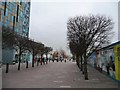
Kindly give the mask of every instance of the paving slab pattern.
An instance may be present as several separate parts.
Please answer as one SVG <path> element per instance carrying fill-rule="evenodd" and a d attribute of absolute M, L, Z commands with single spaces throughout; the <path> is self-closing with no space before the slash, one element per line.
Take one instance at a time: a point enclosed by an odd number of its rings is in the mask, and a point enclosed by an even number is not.
<path fill-rule="evenodd" d="M 84 80 L 84 76 L 80 71 L 76 65 L 76 63 L 74 62 L 67 61 L 66 63 L 64 62 L 51 62 L 45 65 L 39 65 L 37 68 L 36 64 L 34 68 L 32 68 L 30 64 L 28 69 L 25 68 L 25 64 L 20 65 L 22 66 L 20 71 L 17 71 L 17 65 L 14 65 L 10 66 L 9 74 L 8 72 L 6 75 L 5 70 L 5 66 L 1 67 L 3 68 L 3 85 L 2 83 L 3 88 L 118 88 L 118 84 L 114 81 L 108 77 L 102 74 L 93 68 L 88 66 L 88 68 L 89 80 Z"/>

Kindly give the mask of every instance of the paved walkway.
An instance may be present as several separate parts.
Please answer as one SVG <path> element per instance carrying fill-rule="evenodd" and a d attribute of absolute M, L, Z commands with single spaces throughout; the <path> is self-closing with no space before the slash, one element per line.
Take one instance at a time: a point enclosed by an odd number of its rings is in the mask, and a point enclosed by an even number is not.
<path fill-rule="evenodd" d="M 88 70 L 89 76 L 89 80 L 84 80 L 84 76 L 77 67 L 75 62 L 71 62 L 67 61 L 66 63 L 64 62 L 51 62 L 46 65 L 40 65 L 37 67 L 36 65 L 33 69 L 31 66 L 27 69 L 25 67 L 23 63 L 22 65 L 22 69 L 19 71 L 17 71 L 16 65 L 11 66 L 10 69 L 9 73 L 6 74 L 5 72 L 5 68 L 3 66 L 3 88 L 118 88 L 118 84 L 109 78 L 97 71 L 93 68 L 91 67 L 87 67 L 90 69 Z"/>
<path fill-rule="evenodd" d="M 0 67 L 0 90 L 2 89 L 2 69 Z"/>

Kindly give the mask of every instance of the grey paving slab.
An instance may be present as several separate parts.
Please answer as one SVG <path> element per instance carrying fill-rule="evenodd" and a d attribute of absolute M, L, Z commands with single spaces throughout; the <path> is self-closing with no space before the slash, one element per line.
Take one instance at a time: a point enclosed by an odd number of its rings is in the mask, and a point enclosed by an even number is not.
<path fill-rule="evenodd" d="M 0 90 L 2 89 L 2 69 L 0 67 Z"/>
<path fill-rule="evenodd" d="M 5 66 L 3 66 L 3 85 L 2 83 L 3 88 L 118 88 L 118 84 L 109 78 L 97 71 L 93 68 L 92 67 L 88 67 L 89 80 L 84 80 L 84 76 L 77 67 L 75 62 L 71 62 L 70 61 L 66 62 L 51 62 L 46 65 L 39 65 L 37 68 L 36 64 L 34 68 L 31 67 L 31 64 L 30 64 L 28 69 L 25 68 L 25 64 L 22 64 L 22 67 L 20 71 L 17 71 L 17 65 L 14 65 L 10 66 L 9 74 L 8 72 L 6 75 L 5 70 Z"/>

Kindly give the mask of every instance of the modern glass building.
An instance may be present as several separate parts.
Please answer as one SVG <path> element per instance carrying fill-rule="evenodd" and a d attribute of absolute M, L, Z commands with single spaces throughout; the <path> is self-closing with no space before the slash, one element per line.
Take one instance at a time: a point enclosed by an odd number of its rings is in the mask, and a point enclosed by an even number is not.
<path fill-rule="evenodd" d="M 11 30 L 16 33 L 24 37 L 29 37 L 29 28 L 30 12 L 30 4 L 31 6 L 30 2 L 24 2 L 21 0 L 16 0 L 19 2 L 8 2 L 8 0 L 5 1 L 7 2 L 1 2 L 0 0 L 0 29 L 1 27 L 3 33 L 4 29 L 3 31 L 2 26 L 10 28 L 10 30 Z M 12 49 L 6 48 L 8 49 L 3 49 L 2 52 L 2 59 L 3 63 L 11 63 L 14 59 L 15 61 L 15 57 L 16 51 L 13 49 Z"/>
<path fill-rule="evenodd" d="M 29 35 L 29 27 L 30 11 L 30 2 L 0 2 L 0 9 L 1 7 L 0 15 L 1 19 L 0 20 L 5 27 L 8 27 L 12 30 L 20 35 L 25 36 L 23 37 L 28 37 Z"/>

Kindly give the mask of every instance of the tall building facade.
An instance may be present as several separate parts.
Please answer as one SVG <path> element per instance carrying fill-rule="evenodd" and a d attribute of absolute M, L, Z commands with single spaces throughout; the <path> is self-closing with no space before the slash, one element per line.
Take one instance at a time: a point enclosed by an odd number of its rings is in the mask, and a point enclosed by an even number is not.
<path fill-rule="evenodd" d="M 30 2 L 22 2 L 22 0 L 18 1 L 20 2 L 7 2 L 9 1 L 4 2 L 0 2 L 0 21 L 2 32 L 4 32 L 4 29 L 3 31 L 2 26 L 10 28 L 10 30 L 11 30 L 16 33 L 24 37 L 29 37 L 29 29 L 30 13 L 30 6 L 31 6 Z M 12 49 L 6 48 L 8 49 L 3 49 L 2 52 L 2 59 L 3 63 L 12 63 L 13 60 L 15 60 L 15 55 L 16 51 L 13 49 Z"/>
<path fill-rule="evenodd" d="M 0 14 L 1 18 L 0 20 L 5 27 L 8 27 L 12 30 L 20 35 L 25 36 L 23 37 L 28 37 L 29 35 L 29 26 L 30 12 L 30 2 L 0 2 L 0 6 L 1 10 Z"/>

